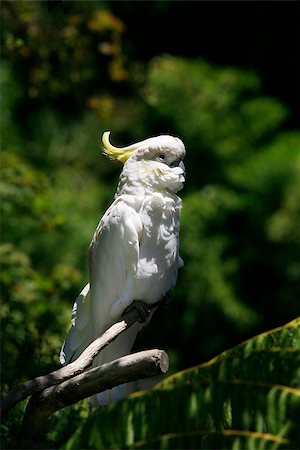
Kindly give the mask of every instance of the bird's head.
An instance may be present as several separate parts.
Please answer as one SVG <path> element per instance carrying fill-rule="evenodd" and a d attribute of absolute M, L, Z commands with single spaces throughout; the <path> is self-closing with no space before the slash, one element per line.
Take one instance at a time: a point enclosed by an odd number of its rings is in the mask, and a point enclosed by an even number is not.
<path fill-rule="evenodd" d="M 161 135 L 156 137 L 152 137 L 145 140 L 126 147 L 120 148 L 114 146 L 110 143 L 109 138 L 110 132 L 105 132 L 102 137 L 103 153 L 111 158 L 124 163 L 124 167 L 120 179 L 119 191 L 125 192 L 143 189 L 162 191 L 166 191 L 174 193 L 182 189 L 185 178 L 185 168 L 182 160 L 185 156 L 186 151 L 183 143 L 179 138 L 167 135 Z"/>

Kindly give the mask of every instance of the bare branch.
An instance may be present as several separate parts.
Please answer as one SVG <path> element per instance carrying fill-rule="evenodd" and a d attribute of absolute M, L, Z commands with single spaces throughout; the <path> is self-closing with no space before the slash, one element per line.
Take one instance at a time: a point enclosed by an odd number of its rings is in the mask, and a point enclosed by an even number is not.
<path fill-rule="evenodd" d="M 114 361 L 89 370 L 66 381 L 58 385 L 48 388 L 41 393 L 33 396 L 30 400 L 27 406 L 22 425 L 21 436 L 26 436 L 26 442 L 22 441 L 22 448 L 32 448 L 32 443 L 36 443 L 37 449 L 44 434 L 48 418 L 52 414 L 56 411 L 97 393 L 121 384 L 139 379 L 153 376 L 159 374 L 164 374 L 168 369 L 168 356 L 164 351 L 155 349 L 136 353 L 122 357 Z"/>
<path fill-rule="evenodd" d="M 77 375 L 82 373 L 91 365 L 93 360 L 101 350 L 118 337 L 118 335 L 122 333 L 140 319 L 140 315 L 136 309 L 134 309 L 124 315 L 122 320 L 113 325 L 99 337 L 92 342 L 75 361 L 57 370 L 46 375 L 37 377 L 18 386 L 14 389 L 2 400 L 1 411 L 1 415 L 2 419 L 14 406 L 31 395 L 38 393 L 51 386 L 56 385 Z"/>

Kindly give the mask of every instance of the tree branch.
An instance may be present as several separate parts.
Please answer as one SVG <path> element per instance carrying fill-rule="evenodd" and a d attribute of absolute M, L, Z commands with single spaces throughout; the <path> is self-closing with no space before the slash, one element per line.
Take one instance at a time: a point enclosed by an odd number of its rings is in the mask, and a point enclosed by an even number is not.
<path fill-rule="evenodd" d="M 18 386 L 10 392 L 2 401 L 0 413 L 2 420 L 10 409 L 29 396 L 45 390 L 51 386 L 59 384 L 83 372 L 91 365 L 93 360 L 101 350 L 118 337 L 118 335 L 122 333 L 140 319 L 140 315 L 136 309 L 134 309 L 124 315 L 122 320 L 113 325 L 99 337 L 92 342 L 75 361 L 57 370 L 46 375 L 37 377 Z"/>
<path fill-rule="evenodd" d="M 153 376 L 159 374 L 164 374 L 168 369 L 168 355 L 163 351 L 158 349 L 139 352 L 125 356 L 114 361 L 89 370 L 66 381 L 58 385 L 48 388 L 41 393 L 32 396 L 27 406 L 23 420 L 21 433 L 22 439 L 22 448 L 33 448 L 33 442 L 38 449 L 45 431 L 48 417 L 56 411 L 75 403 L 85 398 L 118 385 L 139 379 Z M 26 435 L 26 441 L 23 440 Z"/>

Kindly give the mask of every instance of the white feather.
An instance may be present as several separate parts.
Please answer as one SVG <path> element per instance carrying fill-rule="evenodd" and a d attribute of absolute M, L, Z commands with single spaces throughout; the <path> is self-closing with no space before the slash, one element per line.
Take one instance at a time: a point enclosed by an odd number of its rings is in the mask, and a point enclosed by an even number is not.
<path fill-rule="evenodd" d="M 89 252 L 90 272 L 90 282 L 79 295 L 74 305 L 72 315 L 72 325 L 61 352 L 61 363 L 66 364 L 79 356 L 86 346 L 113 324 L 120 319 L 125 309 L 135 300 L 139 300 L 152 305 L 162 299 L 176 282 L 178 269 L 183 263 L 179 255 L 179 226 L 181 199 L 174 193 L 182 187 L 184 180 L 184 167 L 182 162 L 173 168 L 172 161 L 180 161 L 185 155 L 184 146 L 179 139 L 168 136 L 146 139 L 130 156 L 122 171 L 115 200 L 99 222 L 91 243 Z M 143 325 L 136 323 L 101 352 L 95 359 L 93 365 L 99 365 L 113 360 L 129 353 L 137 334 Z M 94 396 L 94 404 L 103 404 L 120 398 L 125 395 L 128 386 L 124 385 Z M 166 164 L 157 161 L 157 151 L 163 151 L 170 163 Z"/>

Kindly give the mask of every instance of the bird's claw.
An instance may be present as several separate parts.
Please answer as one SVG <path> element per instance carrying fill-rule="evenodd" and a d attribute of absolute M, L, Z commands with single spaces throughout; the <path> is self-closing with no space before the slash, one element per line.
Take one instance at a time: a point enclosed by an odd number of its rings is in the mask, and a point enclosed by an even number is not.
<path fill-rule="evenodd" d="M 123 315 L 134 310 L 136 310 L 139 316 L 138 322 L 139 321 L 140 323 L 144 323 L 149 316 L 150 314 L 150 310 L 148 306 L 146 304 L 139 300 L 135 300 L 124 310 Z"/>

